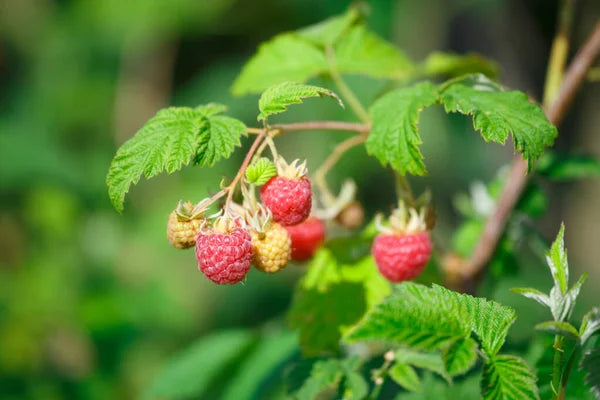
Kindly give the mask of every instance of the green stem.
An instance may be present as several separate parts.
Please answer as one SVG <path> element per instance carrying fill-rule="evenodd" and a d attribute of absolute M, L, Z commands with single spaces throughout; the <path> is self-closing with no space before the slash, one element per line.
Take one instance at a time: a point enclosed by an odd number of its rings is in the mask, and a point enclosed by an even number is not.
<path fill-rule="evenodd" d="M 576 359 L 578 358 L 581 351 L 582 347 L 578 342 L 572 352 L 568 359 L 563 372 L 561 380 L 561 386 L 558 395 L 558 400 L 564 400 L 566 395 L 566 390 L 571 371 Z"/>
<path fill-rule="evenodd" d="M 408 201 L 410 207 L 415 207 L 415 200 L 409 183 L 406 177 L 398 172 L 394 171 L 394 176 L 395 176 L 397 196 L 399 201 L 404 200 Z"/>
<path fill-rule="evenodd" d="M 571 29 L 573 18 L 575 0 L 562 0 L 561 5 L 557 30 L 550 53 L 546 76 L 543 103 L 547 108 L 555 99 L 559 91 L 562 81 L 569 49 L 569 34 Z"/>
<path fill-rule="evenodd" d="M 327 46 L 326 51 L 330 74 L 340 93 L 345 102 L 347 103 L 360 120 L 366 123 L 370 122 L 369 116 L 366 110 L 353 92 L 346 84 L 335 67 L 334 60 L 334 51 L 331 46 Z"/>
<path fill-rule="evenodd" d="M 564 362 L 564 337 L 556 334 L 553 347 L 554 348 L 553 365 L 552 383 L 553 399 L 559 400 L 561 391 L 562 391 L 561 384 L 562 367 Z"/>

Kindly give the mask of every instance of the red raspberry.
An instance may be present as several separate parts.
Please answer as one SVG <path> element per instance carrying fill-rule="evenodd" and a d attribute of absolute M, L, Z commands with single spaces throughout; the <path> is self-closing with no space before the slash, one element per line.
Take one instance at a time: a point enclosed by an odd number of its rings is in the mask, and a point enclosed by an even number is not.
<path fill-rule="evenodd" d="M 299 224 L 285 227 L 290 235 L 292 243 L 292 259 L 298 261 L 304 261 L 311 258 L 320 245 L 322 244 L 325 238 L 325 225 L 321 220 L 312 217 Z"/>
<path fill-rule="evenodd" d="M 295 179 L 286 178 L 281 176 L 275 176 L 262 186 L 260 193 L 261 199 L 264 205 L 272 212 L 274 221 L 286 226 L 299 224 L 308 218 L 311 210 L 312 202 L 312 193 L 310 180 L 305 176 Z"/>
<path fill-rule="evenodd" d="M 251 237 L 248 232 L 240 228 L 235 228 L 229 233 L 200 233 L 197 240 L 196 247 L 196 256 L 199 268 L 206 277 L 218 284 L 233 284 L 243 280 L 250 268 L 252 253 L 252 244 Z"/>
<path fill-rule="evenodd" d="M 429 233 L 425 230 L 424 232 L 408 234 L 393 234 L 383 233 L 378 235 L 375 239 L 372 249 L 372 253 L 379 270 L 387 279 L 393 282 L 399 282 L 413 279 L 421 273 L 430 258 L 432 248 Z"/>

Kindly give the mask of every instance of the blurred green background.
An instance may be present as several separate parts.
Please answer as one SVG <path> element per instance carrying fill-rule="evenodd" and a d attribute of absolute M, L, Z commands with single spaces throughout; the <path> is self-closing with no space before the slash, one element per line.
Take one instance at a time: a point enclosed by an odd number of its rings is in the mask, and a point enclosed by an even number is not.
<path fill-rule="evenodd" d="M 271 329 L 280 325 L 303 267 L 293 265 L 274 277 L 251 271 L 245 284 L 220 288 L 198 273 L 193 251 L 181 252 L 170 247 L 165 239 L 166 217 L 180 199 L 198 201 L 216 188 L 223 175 L 233 177 L 242 158 L 242 150 L 210 171 L 191 167 L 173 176 L 161 176 L 133 187 L 121 216 L 111 208 L 103 179 L 115 150 L 160 108 L 169 105 L 193 105 L 215 101 L 229 105 L 229 114 L 256 127 L 257 97 L 234 98 L 228 93 L 231 83 L 257 45 L 277 33 L 299 28 L 346 10 L 349 0 L 0 0 L 0 399 L 136 398 L 168 357 L 202 335 L 227 328 Z M 462 53 L 474 51 L 499 61 L 502 83 L 541 99 L 546 62 L 556 24 L 557 0 L 372 0 L 368 23 L 376 32 L 397 44 L 418 62 L 434 49 Z M 473 131 L 468 118 L 448 116 L 438 109 L 425 111 L 421 124 L 429 176 L 411 180 L 417 189 L 431 188 L 438 214 L 437 237 L 448 247 L 460 219 L 452 203 L 456 193 L 467 192 L 473 180 L 490 181 L 511 156 L 512 146 L 486 145 Z M 588 179 L 572 183 L 540 183 L 547 194 L 548 213 L 535 224 L 546 238 L 553 238 L 562 219 L 567 225 L 567 244 L 574 275 L 589 271 L 590 279 L 583 292 L 585 304 L 597 303 L 600 280 L 600 228 L 600 181 Z M 600 155 L 600 84 L 589 82 L 579 95 L 560 130 L 557 152 Z M 391 175 L 359 147 L 345 156 L 329 178 L 336 187 L 346 175 L 355 179 L 369 216 L 395 202 Z M 530 321 L 542 319 L 534 305 L 524 304 L 506 289 L 521 281 L 530 286 L 549 286 L 549 278 L 540 259 L 526 260 L 521 271 L 488 293 L 516 307 L 520 317 L 512 332 L 514 344 L 527 338 Z M 313 170 L 346 134 L 313 132 L 286 135 L 279 140 L 279 151 L 290 158 L 306 157 Z M 305 106 L 297 106 L 278 121 L 333 119 L 353 120 L 349 111 L 338 110 L 332 102 L 307 101 Z M 600 2 L 583 0 L 578 2 L 573 34 L 574 47 L 579 45 L 600 14 Z M 366 78 L 347 79 L 367 105 L 383 89 Z M 318 84 L 334 88 L 328 80 Z"/>

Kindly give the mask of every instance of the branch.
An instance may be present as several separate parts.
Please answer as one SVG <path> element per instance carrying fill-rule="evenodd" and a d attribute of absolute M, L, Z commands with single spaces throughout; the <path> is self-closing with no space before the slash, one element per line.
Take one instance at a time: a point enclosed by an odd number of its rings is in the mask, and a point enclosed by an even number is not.
<path fill-rule="evenodd" d="M 483 273 L 487 264 L 491 258 L 502 235 L 507 222 L 528 181 L 527 170 L 527 162 L 517 155 L 513 161 L 502 192 L 495 209 L 485 225 L 484 230 L 470 258 L 458 272 L 461 276 L 463 291 L 474 292 L 475 285 Z M 548 120 L 556 126 L 561 122 L 576 93 L 584 81 L 588 70 L 600 53 L 600 20 L 595 26 L 592 33 L 574 58 L 567 70 L 555 100 L 550 106 L 545 109 Z"/>
<path fill-rule="evenodd" d="M 309 122 L 305 122 L 274 125 L 271 128 L 279 130 L 283 132 L 293 132 L 311 130 L 332 130 L 353 132 L 362 133 L 368 133 L 370 130 L 370 124 L 355 123 L 336 121 L 313 121 Z"/>

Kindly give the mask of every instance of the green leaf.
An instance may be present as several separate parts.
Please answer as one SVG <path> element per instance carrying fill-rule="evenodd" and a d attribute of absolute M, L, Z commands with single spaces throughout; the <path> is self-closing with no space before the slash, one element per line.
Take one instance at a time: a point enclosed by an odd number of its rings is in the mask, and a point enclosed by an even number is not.
<path fill-rule="evenodd" d="M 395 351 L 395 359 L 397 363 L 407 364 L 419 368 L 425 369 L 436 373 L 451 383 L 451 379 L 446 370 L 446 366 L 440 352 L 423 352 L 405 348 L 400 348 Z"/>
<path fill-rule="evenodd" d="M 450 376 L 454 376 L 461 375 L 469 371 L 474 365 L 477 359 L 477 343 L 472 338 L 468 337 L 459 340 L 454 343 L 444 352 L 443 357 L 446 369 Z"/>
<path fill-rule="evenodd" d="M 592 310 L 585 314 L 580 327 L 579 334 L 581 338 L 581 344 L 584 345 L 591 336 L 596 333 L 600 331 L 600 308 L 594 307 Z"/>
<path fill-rule="evenodd" d="M 596 399 L 600 399 L 600 346 L 596 346 L 595 348 L 589 350 L 584 353 L 581 359 L 581 367 L 585 370 L 586 374 L 585 378 L 585 382 L 590 388 L 590 392 L 594 395 Z"/>
<path fill-rule="evenodd" d="M 421 383 L 419 377 L 414 369 L 410 365 L 401 362 L 397 362 L 390 368 L 389 373 L 390 377 L 398 384 L 407 390 L 415 392 L 422 390 Z"/>
<path fill-rule="evenodd" d="M 513 308 L 500 305 L 499 303 L 481 298 L 476 298 L 472 296 L 451 291 L 438 285 L 433 285 L 433 289 L 442 293 L 447 297 L 454 297 L 456 301 L 463 305 L 471 317 L 471 326 L 473 331 L 481 341 L 482 347 L 488 356 L 492 356 L 498 353 L 504 342 L 510 327 L 516 319 L 516 314 Z"/>
<path fill-rule="evenodd" d="M 257 119 L 260 121 L 266 119 L 268 116 L 286 111 L 288 106 L 292 104 L 301 104 L 303 98 L 328 96 L 337 101 L 341 107 L 344 107 L 342 101 L 333 91 L 319 87 L 293 82 L 285 82 L 271 86 L 264 91 L 259 100 L 259 108 L 260 112 Z"/>
<path fill-rule="evenodd" d="M 342 391 L 344 400 L 355 400 L 363 399 L 368 391 L 368 386 L 360 374 L 357 372 L 362 365 L 360 358 L 356 356 L 352 356 L 342 360 L 332 358 L 315 362 L 311 370 L 310 375 L 292 398 L 300 400 L 312 400 L 316 398 L 328 398 L 332 396 L 321 396 L 326 393 L 332 395 L 336 393 L 339 385 L 343 386 Z"/>
<path fill-rule="evenodd" d="M 333 391 L 337 387 L 343 376 L 343 370 L 338 360 L 334 359 L 329 359 L 327 360 L 319 361 L 314 364 L 309 377 L 303 384 L 294 397 L 295 399 L 302 400 L 314 400 L 319 394 L 328 389 Z"/>
<path fill-rule="evenodd" d="M 517 357 L 509 355 L 496 355 L 487 361 L 484 367 L 481 385 L 482 389 L 482 399 L 487 400 L 524 400 L 539 399 L 539 395 L 535 376 L 523 360 Z"/>
<path fill-rule="evenodd" d="M 535 329 L 555 335 L 561 335 L 573 340 L 579 340 L 579 334 L 577 330 L 570 323 L 562 321 L 547 321 L 540 323 L 536 324 Z"/>
<path fill-rule="evenodd" d="M 256 346 L 235 371 L 227 383 L 226 389 L 220 398 L 224 400 L 248 400 L 257 398 L 261 387 L 274 373 L 297 349 L 297 340 L 296 335 L 286 332 L 273 332 L 262 337 Z"/>
<path fill-rule="evenodd" d="M 277 170 L 275 165 L 269 158 L 262 157 L 246 169 L 246 179 L 248 183 L 254 184 L 259 186 L 264 184 L 270 179 L 277 174 Z"/>
<path fill-rule="evenodd" d="M 254 343 L 255 336 L 246 331 L 225 331 L 204 337 L 175 357 L 160 371 L 154 380 L 144 393 L 144 398 L 179 398 L 200 397 L 216 377 L 229 368 L 234 361 Z"/>
<path fill-rule="evenodd" d="M 335 47 L 334 66 L 340 73 L 355 74 L 360 74 L 378 78 L 403 78 L 412 74 L 415 68 L 414 64 L 397 48 L 368 30 L 365 26 L 359 25 L 354 27 L 341 39 Z"/>
<path fill-rule="evenodd" d="M 532 299 L 545 306 L 550 307 L 550 298 L 544 293 L 534 288 L 512 288 L 511 290 L 515 293 L 520 294 L 528 298 Z"/>
<path fill-rule="evenodd" d="M 562 294 L 566 294 L 568 288 L 569 272 L 567 254 L 564 245 L 564 234 L 565 228 L 563 223 L 561 226 L 556 238 L 552 245 L 548 254 L 546 257 L 547 262 L 554 280 L 555 286 L 559 288 Z"/>
<path fill-rule="evenodd" d="M 292 328 L 299 330 L 301 347 L 304 355 L 316 355 L 324 351 L 337 351 L 342 333 L 350 326 L 357 322 L 369 308 L 380 302 L 390 291 L 390 284 L 378 273 L 371 256 L 365 257 L 355 264 L 345 264 L 335 257 L 330 249 L 322 248 L 315 255 L 304 277 L 297 286 L 288 315 L 288 320 Z"/>
<path fill-rule="evenodd" d="M 259 93 L 272 85 L 287 81 L 294 81 L 303 82 L 312 77 L 328 71 L 328 65 L 324 53 L 316 46 L 292 33 L 284 33 L 260 45 L 257 52 L 245 65 L 231 88 L 234 95 L 242 95 L 252 93 Z"/>
<path fill-rule="evenodd" d="M 443 349 L 458 340 L 470 336 L 470 317 L 466 309 L 453 298 L 419 284 L 406 282 L 397 286 L 397 290 L 388 298 L 367 313 L 360 323 L 347 333 L 345 338 L 346 342 L 369 341 L 383 341 L 412 347 L 416 349 L 431 350 Z"/>
<path fill-rule="evenodd" d="M 480 73 L 490 78 L 498 76 L 499 68 L 497 63 L 478 54 L 472 53 L 463 55 L 441 52 L 433 52 L 428 55 L 421 67 L 425 75 L 430 76 L 446 76 L 455 77 L 467 74 Z"/>
<path fill-rule="evenodd" d="M 503 91 L 501 87 L 491 81 L 483 75 L 478 74 L 457 78 L 444 83 L 440 88 L 440 94 L 441 100 L 447 112 L 456 112 L 466 115 L 472 115 L 474 128 L 480 131 L 485 140 L 504 144 L 510 132 L 513 137 L 515 150 L 523 154 L 528 163 L 530 170 L 535 159 L 539 158 L 545 147 L 552 145 L 557 134 L 556 128 L 549 123 L 542 109 L 537 105 L 530 102 L 524 93 L 517 91 Z"/>
<path fill-rule="evenodd" d="M 374 103 L 370 110 L 370 115 L 372 119 L 372 127 L 366 143 L 366 148 L 369 154 L 375 155 L 383 165 L 389 164 L 397 171 L 402 174 L 409 173 L 416 175 L 425 175 L 426 171 L 422 155 L 419 148 L 422 142 L 417 130 L 419 114 L 424 108 L 438 102 L 437 88 L 430 82 L 424 82 L 414 86 L 395 90 L 383 96 Z"/>
<path fill-rule="evenodd" d="M 118 150 L 109 168 L 106 180 L 110 198 L 117 211 L 122 212 L 125 195 L 132 184 L 136 184 L 142 175 L 149 179 L 164 171 L 170 174 L 180 169 L 194 159 L 196 163 L 205 166 L 210 166 L 220 159 L 229 157 L 236 146 L 240 146 L 240 136 L 245 135 L 246 131 L 244 124 L 237 120 L 216 114 L 224 110 L 224 106 L 212 104 L 195 108 L 182 107 L 171 107 L 160 111 L 139 130 L 134 137 L 123 144 Z"/>
<path fill-rule="evenodd" d="M 480 376 L 474 374 L 470 374 L 463 379 L 457 381 L 450 385 L 443 381 L 436 378 L 433 374 L 425 373 L 422 377 L 422 392 L 413 392 L 399 393 L 393 400 L 445 400 L 450 399 L 471 400 L 480 398 Z"/>
<path fill-rule="evenodd" d="M 299 37 L 320 46 L 324 46 L 331 45 L 337 42 L 340 37 L 358 20 L 362 17 L 362 13 L 359 7 L 350 7 L 344 14 L 332 17 L 318 23 L 296 31 Z"/>
<path fill-rule="evenodd" d="M 590 178 L 596 178 L 600 177 L 600 160 L 594 157 L 577 155 L 568 155 L 560 156 L 554 153 L 546 152 L 539 160 L 536 170 L 539 174 L 553 180 L 561 181 Z"/>

